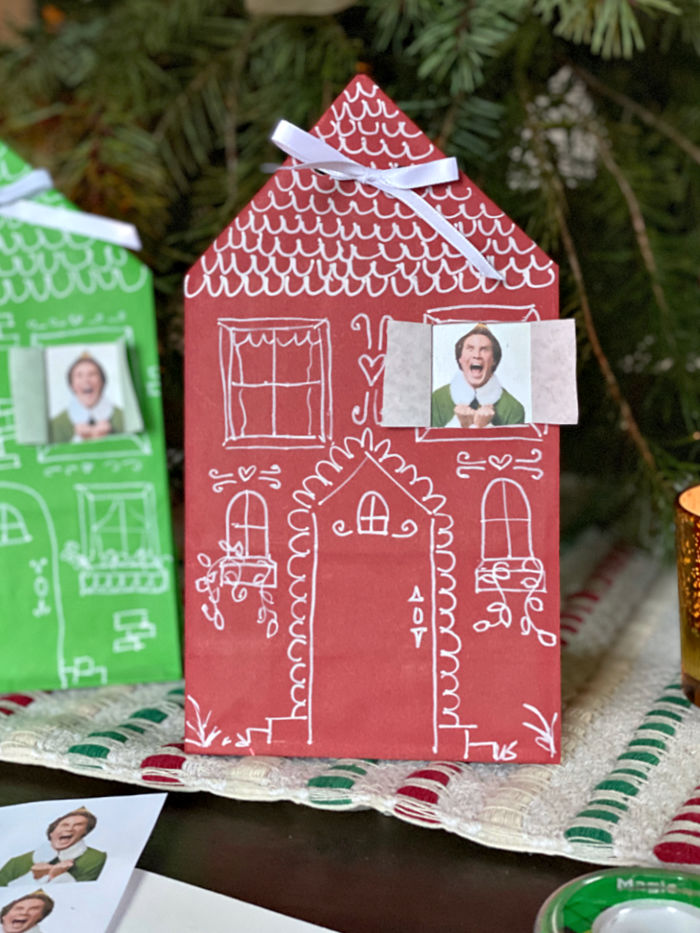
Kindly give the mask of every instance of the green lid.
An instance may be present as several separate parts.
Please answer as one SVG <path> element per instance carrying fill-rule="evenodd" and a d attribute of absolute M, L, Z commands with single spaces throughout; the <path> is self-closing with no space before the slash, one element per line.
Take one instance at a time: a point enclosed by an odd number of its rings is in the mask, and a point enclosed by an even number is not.
<path fill-rule="evenodd" d="M 632 916 L 635 907 L 640 918 L 645 913 L 650 920 L 653 912 L 658 917 L 665 911 L 664 931 L 675 933 L 674 928 L 680 931 L 700 929 L 700 875 L 670 870 L 647 868 L 624 868 L 603 870 L 582 876 L 557 889 L 542 906 L 536 918 L 534 933 L 604 933 L 608 930 L 631 930 L 635 927 L 625 923 L 625 914 Z M 624 912 L 609 910 L 619 904 L 628 904 L 631 910 Z M 607 918 L 601 918 L 593 931 L 594 922 L 607 910 Z M 679 905 L 690 905 L 693 910 L 683 910 Z"/>

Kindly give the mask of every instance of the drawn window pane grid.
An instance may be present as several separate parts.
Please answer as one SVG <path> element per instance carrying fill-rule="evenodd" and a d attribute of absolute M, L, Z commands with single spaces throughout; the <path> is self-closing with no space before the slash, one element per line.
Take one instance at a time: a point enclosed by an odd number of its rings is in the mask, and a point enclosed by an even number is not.
<path fill-rule="evenodd" d="M 484 498 L 482 509 L 482 559 L 490 559 L 527 557 L 532 556 L 531 519 L 529 504 L 517 484 L 505 481 L 495 481 L 490 487 Z"/>
<path fill-rule="evenodd" d="M 233 555 L 245 558 L 269 558 L 268 516 L 266 503 L 258 493 L 245 491 L 240 493 L 231 500 L 227 509 L 227 550 Z"/>
<path fill-rule="evenodd" d="M 19 465 L 19 460 L 16 455 L 7 453 L 6 446 L 7 442 L 15 440 L 15 420 L 13 404 L 11 399 L 7 398 L 0 398 L 0 466 L 4 464 L 6 467 Z"/>
<path fill-rule="evenodd" d="M 224 395 L 225 445 L 240 446 L 296 446 L 317 446 L 327 440 L 330 434 L 330 365 L 328 321 L 297 319 L 236 321 L 221 318 L 220 323 L 220 363 Z"/>
<path fill-rule="evenodd" d="M 7 503 L 0 502 L 0 547 L 19 544 L 28 542 L 32 540 L 21 513 L 14 507 Z"/>
<path fill-rule="evenodd" d="M 358 503 L 357 514 L 357 530 L 359 534 L 388 535 L 389 507 L 382 495 L 375 491 L 366 491 Z"/>
<path fill-rule="evenodd" d="M 77 487 L 82 518 L 83 549 L 92 567 L 130 566 L 159 563 L 160 554 L 153 488 L 141 487 L 134 489 L 93 490 L 87 487 Z"/>

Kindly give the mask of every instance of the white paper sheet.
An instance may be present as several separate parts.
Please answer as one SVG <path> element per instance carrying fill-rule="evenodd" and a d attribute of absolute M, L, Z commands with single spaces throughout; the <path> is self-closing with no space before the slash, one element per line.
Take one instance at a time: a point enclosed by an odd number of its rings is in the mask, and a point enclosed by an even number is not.
<path fill-rule="evenodd" d="M 137 869 L 134 872 L 117 914 L 109 928 L 108 933 L 207 933 L 306 933 L 334 933 L 328 929 L 232 898 L 175 880 Z"/>

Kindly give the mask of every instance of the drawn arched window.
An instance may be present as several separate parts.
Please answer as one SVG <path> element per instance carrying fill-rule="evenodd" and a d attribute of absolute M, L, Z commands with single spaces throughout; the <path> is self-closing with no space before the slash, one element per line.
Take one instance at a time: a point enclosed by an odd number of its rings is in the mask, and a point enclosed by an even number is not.
<path fill-rule="evenodd" d="M 8 546 L 22 543 L 26 543 L 32 540 L 31 536 L 28 532 L 23 518 L 19 510 L 7 503 L 0 502 L 0 546 Z"/>
<path fill-rule="evenodd" d="M 389 507 L 382 495 L 375 491 L 367 491 L 362 495 L 357 508 L 357 530 L 359 534 L 367 534 L 384 535 L 388 534 L 389 512 Z"/>
<path fill-rule="evenodd" d="M 250 558 L 269 558 L 268 512 L 266 503 L 262 496 L 252 491 L 244 491 L 232 498 L 228 505 L 226 517 L 226 542 L 229 553 L 239 557 Z"/>
<path fill-rule="evenodd" d="M 532 557 L 531 514 L 529 502 L 523 490 L 515 481 L 508 479 L 493 480 L 488 487 L 482 500 L 482 530 L 481 555 L 483 560 Z"/>

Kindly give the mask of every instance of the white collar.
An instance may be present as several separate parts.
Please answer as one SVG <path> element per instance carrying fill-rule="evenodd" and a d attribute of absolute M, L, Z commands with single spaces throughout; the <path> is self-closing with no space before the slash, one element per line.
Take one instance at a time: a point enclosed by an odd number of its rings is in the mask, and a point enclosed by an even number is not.
<path fill-rule="evenodd" d="M 59 851 L 55 850 L 48 841 L 44 843 L 35 849 L 33 860 L 35 862 L 49 862 L 56 858 L 62 861 L 69 859 L 74 860 L 84 854 L 88 847 L 84 838 L 80 838 L 77 842 L 65 849 Z"/>
<path fill-rule="evenodd" d="M 462 371 L 458 369 L 450 383 L 450 394 L 454 404 L 471 404 L 474 399 L 481 405 L 493 405 L 497 403 L 503 393 L 503 389 L 498 379 L 494 373 L 486 383 L 475 390 L 466 380 Z"/>
<path fill-rule="evenodd" d="M 107 396 L 103 393 L 95 405 L 89 408 L 85 406 L 79 401 L 75 395 L 71 395 L 68 407 L 68 414 L 72 424 L 89 422 L 91 419 L 95 421 L 104 420 L 109 420 L 112 416 L 114 409 L 114 405 Z"/>

